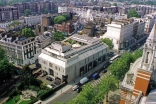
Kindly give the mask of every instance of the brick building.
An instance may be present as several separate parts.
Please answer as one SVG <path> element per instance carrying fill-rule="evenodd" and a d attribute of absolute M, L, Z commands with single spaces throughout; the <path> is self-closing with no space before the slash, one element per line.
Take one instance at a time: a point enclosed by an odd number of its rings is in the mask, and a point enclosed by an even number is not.
<path fill-rule="evenodd" d="M 54 27 L 58 30 L 62 32 L 71 33 L 74 31 L 74 25 L 72 21 L 67 21 L 69 22 L 64 22 L 61 24 L 55 24 Z"/>
<path fill-rule="evenodd" d="M 30 10 L 32 14 L 40 13 L 44 13 L 45 11 L 45 9 L 47 9 L 49 13 L 54 13 L 55 11 L 56 6 L 54 2 L 46 1 L 45 2 L 41 1 L 39 2 L 25 2 L 13 4 L 15 5 L 13 6 L 18 8 L 19 15 L 22 16 L 23 15 L 25 10 L 28 9 Z"/>
<path fill-rule="evenodd" d="M 155 65 L 156 61 L 155 53 L 156 51 L 156 27 L 155 24 L 151 32 L 144 45 L 143 51 L 143 55 L 132 64 L 131 63 L 130 69 L 126 74 L 124 79 L 121 85 L 121 97 L 120 104 L 146 104 L 148 103 L 143 103 L 143 101 L 142 99 L 148 95 L 148 93 L 151 80 L 152 81 L 156 82 L 156 63 Z M 156 104 L 151 102 L 150 104 Z M 146 102 L 145 100 L 144 102 Z"/>
<path fill-rule="evenodd" d="M 19 18 L 18 11 L 16 7 L 10 6 L 6 6 L 4 7 L 0 7 L 0 22 L 3 21 L 16 20 Z"/>

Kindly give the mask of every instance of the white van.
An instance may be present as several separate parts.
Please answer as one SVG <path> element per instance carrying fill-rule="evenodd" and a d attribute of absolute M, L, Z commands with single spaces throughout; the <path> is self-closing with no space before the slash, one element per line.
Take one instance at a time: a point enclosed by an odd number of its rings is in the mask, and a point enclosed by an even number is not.
<path fill-rule="evenodd" d="M 89 79 L 86 77 L 85 77 L 81 79 L 80 82 L 82 84 L 86 83 Z"/>

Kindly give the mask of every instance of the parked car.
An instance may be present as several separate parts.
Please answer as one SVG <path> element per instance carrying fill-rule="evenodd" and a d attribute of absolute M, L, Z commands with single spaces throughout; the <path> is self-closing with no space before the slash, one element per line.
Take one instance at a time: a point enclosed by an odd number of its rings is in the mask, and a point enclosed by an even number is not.
<path fill-rule="evenodd" d="M 105 69 L 101 72 L 106 73 L 108 71 Z"/>
<path fill-rule="evenodd" d="M 99 78 L 99 73 L 94 73 L 92 76 L 93 79 L 95 80 Z"/>
<path fill-rule="evenodd" d="M 53 81 L 53 80 L 49 75 L 46 79 L 46 80 Z"/>
<path fill-rule="evenodd" d="M 74 91 L 78 89 L 80 87 L 78 85 L 74 85 L 76 86 L 72 87 L 73 92 Z"/>
<path fill-rule="evenodd" d="M 82 84 L 82 85 L 89 81 L 90 80 L 86 77 L 85 77 L 80 80 L 80 84 Z"/>
<path fill-rule="evenodd" d="M 47 75 L 46 73 L 43 73 L 39 76 L 43 77 Z"/>
<path fill-rule="evenodd" d="M 77 90 L 77 93 L 81 93 L 79 92 L 83 90 L 82 89 L 80 86 Z"/>
<path fill-rule="evenodd" d="M 53 88 L 57 87 L 53 84 L 51 84 L 52 88 Z"/>
<path fill-rule="evenodd" d="M 60 83 L 56 81 L 53 83 L 56 85 L 60 85 Z"/>

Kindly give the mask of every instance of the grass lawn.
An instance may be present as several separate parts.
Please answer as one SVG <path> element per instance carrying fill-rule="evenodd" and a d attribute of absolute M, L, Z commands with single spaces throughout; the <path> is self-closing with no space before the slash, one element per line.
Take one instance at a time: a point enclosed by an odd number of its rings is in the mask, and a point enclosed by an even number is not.
<path fill-rule="evenodd" d="M 18 96 L 15 96 L 11 99 L 6 101 L 4 104 L 16 104 L 20 99 L 20 95 L 16 95 Z M 16 102 L 15 100 L 16 98 Z"/>
<path fill-rule="evenodd" d="M 12 99 L 9 100 L 4 103 L 5 104 L 16 104 L 14 100 Z"/>
<path fill-rule="evenodd" d="M 24 100 L 19 103 L 20 104 L 27 104 L 32 100 L 26 100 L 24 101 Z"/>

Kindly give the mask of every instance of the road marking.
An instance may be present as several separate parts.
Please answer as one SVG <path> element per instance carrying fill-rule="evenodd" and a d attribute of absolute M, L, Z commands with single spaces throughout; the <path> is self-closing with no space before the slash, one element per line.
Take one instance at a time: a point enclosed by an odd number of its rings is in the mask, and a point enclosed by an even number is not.
<path fill-rule="evenodd" d="M 13 85 L 8 89 L 10 89 L 15 85 Z"/>
<path fill-rule="evenodd" d="M 6 91 L 0 96 L 2 96 L 8 91 Z"/>

